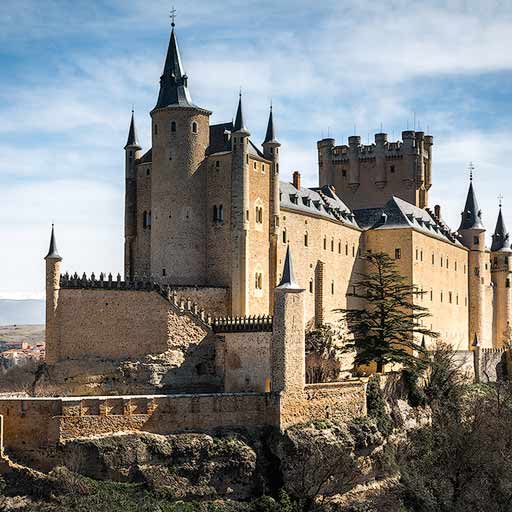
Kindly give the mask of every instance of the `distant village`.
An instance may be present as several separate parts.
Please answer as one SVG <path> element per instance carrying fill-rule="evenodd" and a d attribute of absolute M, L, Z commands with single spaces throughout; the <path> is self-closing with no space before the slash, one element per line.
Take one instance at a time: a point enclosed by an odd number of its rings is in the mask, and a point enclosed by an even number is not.
<path fill-rule="evenodd" d="M 20 366 L 32 363 L 37 363 L 44 361 L 45 355 L 44 330 L 43 326 L 15 326 L 0 327 L 0 372 L 4 371 L 14 366 Z"/>

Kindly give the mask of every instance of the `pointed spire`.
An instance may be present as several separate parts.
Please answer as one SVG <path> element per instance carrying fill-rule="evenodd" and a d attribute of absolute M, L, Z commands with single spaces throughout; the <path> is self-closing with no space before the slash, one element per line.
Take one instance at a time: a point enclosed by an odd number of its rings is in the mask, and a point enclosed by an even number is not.
<path fill-rule="evenodd" d="M 125 148 L 131 147 L 141 149 L 141 147 L 138 140 L 137 130 L 136 129 L 134 117 L 134 111 L 132 108 L 132 113 L 129 131 L 127 142 Z"/>
<path fill-rule="evenodd" d="M 62 259 L 58 253 L 55 237 L 54 230 L 54 224 L 52 223 L 51 235 L 49 249 L 47 256 L 46 254 L 45 260 L 50 259 L 61 261 Z"/>
<path fill-rule="evenodd" d="M 473 342 L 472 345 L 474 347 L 479 347 L 480 343 L 476 333 L 475 331 Z"/>
<path fill-rule="evenodd" d="M 175 24 L 173 20 L 171 34 L 163 73 L 160 80 L 160 90 L 158 100 L 155 109 L 162 108 L 173 105 L 176 106 L 193 106 L 188 87 L 188 78 L 184 71 L 174 28 Z"/>
<path fill-rule="evenodd" d="M 233 129 L 233 133 L 239 133 L 243 135 L 250 135 L 246 127 L 243 114 L 242 99 L 242 93 L 240 90 L 239 97 L 239 101 Z"/>
<path fill-rule="evenodd" d="M 267 128 L 264 142 L 262 143 L 265 144 L 270 143 L 275 144 L 279 144 L 277 140 L 275 126 L 274 128 L 273 115 L 273 108 L 271 103 L 270 107 L 270 111 Z"/>
<path fill-rule="evenodd" d="M 502 212 L 501 203 L 500 204 L 499 213 L 494 233 L 492 236 L 492 240 L 491 251 L 499 251 L 504 250 L 511 251 L 510 243 L 509 234 L 503 220 Z"/>
<path fill-rule="evenodd" d="M 465 205 L 464 210 L 462 213 L 462 218 L 460 226 L 458 230 L 459 231 L 470 229 L 485 230 L 481 218 L 481 211 L 479 208 L 473 187 L 472 176 L 473 169 L 470 166 L 471 174 L 471 178 Z"/>
<path fill-rule="evenodd" d="M 293 271 L 292 259 L 291 256 L 290 247 L 288 244 L 287 251 L 281 281 L 279 284 L 278 289 L 300 289 L 299 285 L 296 283 Z"/>

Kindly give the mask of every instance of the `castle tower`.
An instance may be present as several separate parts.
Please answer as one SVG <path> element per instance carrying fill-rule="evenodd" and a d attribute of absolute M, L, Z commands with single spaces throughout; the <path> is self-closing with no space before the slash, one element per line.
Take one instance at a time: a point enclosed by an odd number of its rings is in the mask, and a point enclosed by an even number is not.
<path fill-rule="evenodd" d="M 270 206 L 271 214 L 270 235 L 269 276 L 270 284 L 269 289 L 270 293 L 269 304 L 272 309 L 274 295 L 273 290 L 277 282 L 277 249 L 280 211 L 279 159 L 280 145 L 278 141 L 273 119 L 273 112 L 271 104 L 265 139 L 262 145 L 265 158 L 271 161 L 271 181 Z"/>
<path fill-rule="evenodd" d="M 495 230 L 492 237 L 491 254 L 491 278 L 494 285 L 494 301 L 493 346 L 499 348 L 503 347 L 504 338 L 509 328 L 512 327 L 512 291 L 511 284 L 512 262 L 512 250 L 510 244 L 509 234 L 505 226 L 502 214 L 501 203 Z"/>
<path fill-rule="evenodd" d="M 491 304 L 492 297 L 489 299 L 490 285 L 490 270 L 487 269 L 488 265 L 489 255 L 485 245 L 485 229 L 482 222 L 481 215 L 474 190 L 471 176 L 469 188 L 460 226 L 458 230 L 463 245 L 469 249 L 468 262 L 468 283 L 469 343 L 476 335 L 483 347 L 492 347 L 492 330 L 489 325 L 488 316 L 492 315 Z"/>
<path fill-rule="evenodd" d="M 332 154 L 335 144 L 335 139 L 331 138 L 326 138 L 317 142 L 319 174 L 319 186 L 322 187 L 326 185 L 332 185 L 334 182 L 334 176 L 335 170 L 332 161 Z"/>
<path fill-rule="evenodd" d="M 56 319 L 56 315 L 59 297 L 61 269 L 61 263 L 62 259 L 58 253 L 54 231 L 54 225 L 52 224 L 50 243 L 48 253 L 45 258 L 46 266 L 46 304 L 45 347 L 45 359 L 48 364 L 56 363 L 58 357 L 58 327 Z"/>
<path fill-rule="evenodd" d="M 139 143 L 136 129 L 133 109 L 132 114 L 127 142 L 124 148 L 125 152 L 125 260 L 125 277 L 132 279 L 134 274 L 134 246 L 137 233 L 137 173 L 135 161 L 141 157 L 141 147 Z"/>
<path fill-rule="evenodd" d="M 160 90 L 157 104 L 151 113 L 152 121 L 152 181 L 151 204 L 151 271 L 153 278 L 164 283 L 183 285 L 200 285 L 206 283 L 206 153 L 209 143 L 209 117 L 212 113 L 193 104 L 188 89 L 188 78 L 184 71 L 178 46 L 173 22 L 171 35 L 163 73 L 160 80 Z"/>
<path fill-rule="evenodd" d="M 275 290 L 271 362 L 272 366 L 272 392 L 300 393 L 304 390 L 305 382 L 305 333 L 304 310 L 304 292 L 295 281 L 290 250 L 288 245 L 281 282 Z"/>
<path fill-rule="evenodd" d="M 247 251 L 249 227 L 249 188 L 248 147 L 250 134 L 245 125 L 242 103 L 242 96 L 240 92 L 235 122 L 233 128 L 232 139 L 231 200 L 231 231 L 233 256 L 232 263 L 232 283 L 231 287 L 232 301 L 232 315 L 244 315 L 248 313 L 248 292 L 247 288 L 248 278 L 248 256 Z"/>

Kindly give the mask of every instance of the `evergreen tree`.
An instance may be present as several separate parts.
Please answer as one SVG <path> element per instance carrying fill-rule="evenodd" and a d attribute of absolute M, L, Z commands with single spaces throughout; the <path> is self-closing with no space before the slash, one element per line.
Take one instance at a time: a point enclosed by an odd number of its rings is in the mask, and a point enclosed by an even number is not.
<path fill-rule="evenodd" d="M 422 325 L 422 320 L 430 316 L 428 309 L 414 302 L 415 297 L 421 296 L 424 292 L 418 290 L 412 285 L 407 284 L 403 276 L 397 271 L 394 261 L 385 253 L 366 254 L 367 273 L 359 274 L 360 278 L 350 296 L 366 300 L 365 309 L 353 309 L 341 310 L 346 316 L 349 328 L 354 335 L 357 352 L 355 360 L 356 365 L 366 365 L 373 362 L 377 363 L 378 368 L 387 363 L 401 363 L 405 368 L 416 370 L 424 366 L 426 349 L 414 341 L 424 337 L 437 338 L 439 334 L 428 329 Z"/>

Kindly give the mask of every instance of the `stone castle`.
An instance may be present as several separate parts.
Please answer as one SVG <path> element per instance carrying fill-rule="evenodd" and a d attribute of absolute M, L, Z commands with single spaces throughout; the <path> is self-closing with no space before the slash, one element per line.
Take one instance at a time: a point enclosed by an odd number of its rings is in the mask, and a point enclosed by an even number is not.
<path fill-rule="evenodd" d="M 432 135 L 404 130 L 401 141 L 389 142 L 385 133 L 375 134 L 375 144 L 362 145 L 360 137 L 350 136 L 347 145 L 337 145 L 331 137 L 318 142 L 319 187 L 303 188 L 300 173 L 295 171 L 291 182 L 281 181 L 280 144 L 271 107 L 263 145 L 254 144 L 245 120 L 241 95 L 234 122 L 209 125 L 210 111 L 193 104 L 173 25 L 157 101 L 151 113 L 152 147 L 144 153 L 138 139 L 133 112 L 125 149 L 125 275 L 63 274 L 53 228 L 46 263 L 46 366 L 39 376 L 55 386 L 57 398 L 0 398 L 6 446 L 29 455 L 67 438 L 136 429 L 164 433 L 173 431 L 241 427 L 285 426 L 312 418 L 348 417 L 365 414 L 365 378 L 349 378 L 330 384 L 305 384 L 305 332 L 321 325 L 337 323 L 340 309 L 365 306 L 353 295 L 359 274 L 365 271 L 364 253 L 388 252 L 407 281 L 425 293 L 414 298 L 431 311 L 429 328 L 440 333 L 441 339 L 463 354 L 502 354 L 512 314 L 510 241 L 500 209 L 491 249 L 486 249 L 485 230 L 471 181 L 459 228 L 455 233 L 443 222 L 440 207 L 429 208 L 428 193 L 432 183 Z M 424 340 L 428 348 L 435 340 Z"/>

